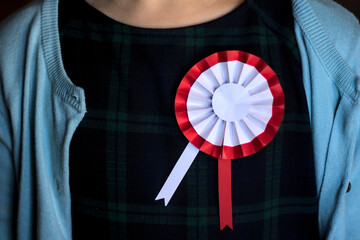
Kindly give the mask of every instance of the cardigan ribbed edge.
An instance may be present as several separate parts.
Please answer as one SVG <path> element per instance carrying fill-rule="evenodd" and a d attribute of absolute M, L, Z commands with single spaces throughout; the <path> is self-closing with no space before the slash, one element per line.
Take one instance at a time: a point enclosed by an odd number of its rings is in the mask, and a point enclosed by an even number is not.
<path fill-rule="evenodd" d="M 310 42 L 327 73 L 332 80 L 344 94 L 348 96 L 355 102 L 359 101 L 360 93 L 350 84 L 356 77 L 356 75 L 346 62 L 340 55 L 331 41 L 317 17 L 313 11 L 307 0 L 293 0 L 293 12 L 295 19 L 303 31 L 305 36 Z"/>
<path fill-rule="evenodd" d="M 45 61 L 47 66 L 49 77 L 53 84 L 55 93 L 59 95 L 63 100 L 67 102 L 74 107 L 80 112 L 86 112 L 85 99 L 85 95 L 83 89 L 72 84 L 70 80 L 65 71 L 64 66 L 62 60 L 58 24 L 58 8 L 59 0 L 44 0 L 42 5 L 41 18 L 42 45 L 43 45 Z"/>

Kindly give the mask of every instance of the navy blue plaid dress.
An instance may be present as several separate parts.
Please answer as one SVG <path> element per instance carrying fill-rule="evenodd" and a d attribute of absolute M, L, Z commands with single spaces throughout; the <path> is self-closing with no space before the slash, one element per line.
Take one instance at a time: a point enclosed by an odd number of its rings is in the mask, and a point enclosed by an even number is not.
<path fill-rule="evenodd" d="M 293 29 L 293 20 L 290 1 L 270 0 L 263 1 L 247 0 L 244 4 L 225 16 L 210 22 L 193 26 L 171 29 L 146 29 L 129 26 L 112 20 L 83 2 L 60 1 L 60 30 L 63 59 L 66 71 L 74 84 L 84 88 L 86 96 L 87 114 L 78 127 L 71 143 L 70 156 L 70 182 L 72 201 L 73 239 L 269 239 L 317 239 L 317 200 L 315 184 L 313 150 L 308 112 L 302 81 L 300 58 Z M 232 190 L 234 231 L 226 228 L 220 232 L 219 223 L 217 176 L 217 160 L 200 152 L 166 208 L 163 202 L 154 200 L 188 142 L 177 125 L 174 110 L 174 101 L 177 88 L 185 73 L 196 63 L 210 54 L 225 50 L 239 50 L 251 53 L 265 60 L 277 74 L 285 94 L 285 111 L 283 123 L 273 141 L 260 151 L 252 156 L 232 161 Z"/>

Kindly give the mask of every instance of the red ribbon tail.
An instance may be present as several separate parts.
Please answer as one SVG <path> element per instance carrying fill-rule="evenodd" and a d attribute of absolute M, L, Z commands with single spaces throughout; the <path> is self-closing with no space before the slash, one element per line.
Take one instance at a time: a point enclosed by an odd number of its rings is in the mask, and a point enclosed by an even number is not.
<path fill-rule="evenodd" d="M 232 208 L 232 195 L 231 190 L 232 192 L 231 181 L 231 160 L 229 159 L 223 159 L 219 158 L 218 161 L 218 179 L 219 201 L 219 205 L 220 225 L 220 229 L 222 230 L 227 226 L 233 229 Z"/>

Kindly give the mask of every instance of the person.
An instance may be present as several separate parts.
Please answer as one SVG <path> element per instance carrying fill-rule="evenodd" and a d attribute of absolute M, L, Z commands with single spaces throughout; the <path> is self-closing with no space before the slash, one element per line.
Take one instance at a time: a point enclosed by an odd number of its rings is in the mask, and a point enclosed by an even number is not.
<path fill-rule="evenodd" d="M 0 239 L 226 239 L 357 239 L 360 234 L 360 165 L 360 28 L 356 18 L 333 1 L 295 0 L 290 1 L 270 0 L 175 0 L 162 1 L 154 0 L 71 1 L 35 0 L 0 25 Z M 217 173 L 217 161 L 207 154 L 200 151 L 168 205 L 154 200 L 188 142 L 178 127 L 174 112 L 174 99 L 181 80 L 194 65 L 209 55 L 230 50 L 236 50 L 252 54 L 268 64 L 277 75 L 285 97 L 284 118 L 273 140 L 255 154 L 231 161 L 233 215 L 234 229 L 219 229 Z"/>

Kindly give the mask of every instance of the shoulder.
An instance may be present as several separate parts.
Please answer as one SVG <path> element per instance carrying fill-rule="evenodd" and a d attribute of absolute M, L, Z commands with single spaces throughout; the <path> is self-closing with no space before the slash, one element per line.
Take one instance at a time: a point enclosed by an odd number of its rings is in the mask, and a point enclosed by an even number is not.
<path fill-rule="evenodd" d="M 358 59 L 360 52 L 360 29 L 359 20 L 350 12 L 337 3 L 332 0 L 293 0 L 295 6 L 294 10 L 295 18 L 303 31 L 313 35 L 318 33 L 324 31 L 335 48 L 342 57 L 350 66 L 354 70 L 360 75 L 360 63 Z M 314 16 L 313 20 L 317 21 L 322 29 L 318 29 L 318 32 L 312 32 L 308 30 L 311 22 L 304 23 L 303 19 L 309 19 L 309 16 Z"/>
<path fill-rule="evenodd" d="M 3 44 L 5 41 L 7 44 L 10 38 L 13 42 L 15 40 L 16 36 L 20 35 L 24 35 L 30 28 L 35 28 L 38 24 L 40 29 L 40 24 L 41 0 L 35 0 L 25 6 L 19 10 L 8 17 L 0 23 L 0 44 Z"/>
<path fill-rule="evenodd" d="M 35 0 L 10 16 L 0 23 L 0 86 L 3 90 L 0 93 L 0 97 L 4 97 L 7 102 L 17 103 L 23 94 L 21 92 L 25 82 L 25 74 L 35 63 L 33 56 L 38 52 L 41 40 L 41 1 Z"/>
<path fill-rule="evenodd" d="M 331 36 L 334 37 L 339 36 L 339 33 L 348 32 L 350 31 L 354 34 L 360 35 L 359 21 L 353 14 L 343 7 L 337 3 L 332 0 L 293 0 L 295 7 L 296 5 L 300 6 L 298 11 L 300 16 L 303 15 L 314 13 L 316 17 L 324 27 L 330 33 L 338 33 Z"/>
<path fill-rule="evenodd" d="M 25 45 L 29 42 L 29 38 L 39 38 L 41 29 L 41 1 L 35 0 L 10 16 L 0 23 L 0 64 L 2 64 L 9 61 L 9 55 L 12 55 L 12 58 L 16 57 L 18 53 L 19 54 L 24 51 Z"/>
<path fill-rule="evenodd" d="M 319 20 L 324 27 L 328 34 L 331 40 L 335 43 L 337 48 L 345 48 L 350 46 L 354 46 L 354 44 L 359 44 L 360 34 L 360 27 L 358 19 L 350 12 L 341 6 L 337 3 L 331 0 L 313 0 L 309 2 L 313 8 Z"/>
<path fill-rule="evenodd" d="M 347 24 L 352 27 L 355 27 L 359 25 L 359 22 L 357 18 L 349 11 L 333 0 L 305 0 L 309 3 L 313 10 L 322 22 L 326 23 L 331 22 L 337 25 L 342 24 Z"/>
<path fill-rule="evenodd" d="M 0 80 L 4 86 L 9 88 L 16 87 L 14 84 L 21 84 L 19 80 L 23 74 L 26 59 L 29 55 L 29 51 L 36 52 L 41 40 L 41 7 L 42 1 L 38 0 L 35 0 L 10 16 L 0 23 Z"/>

